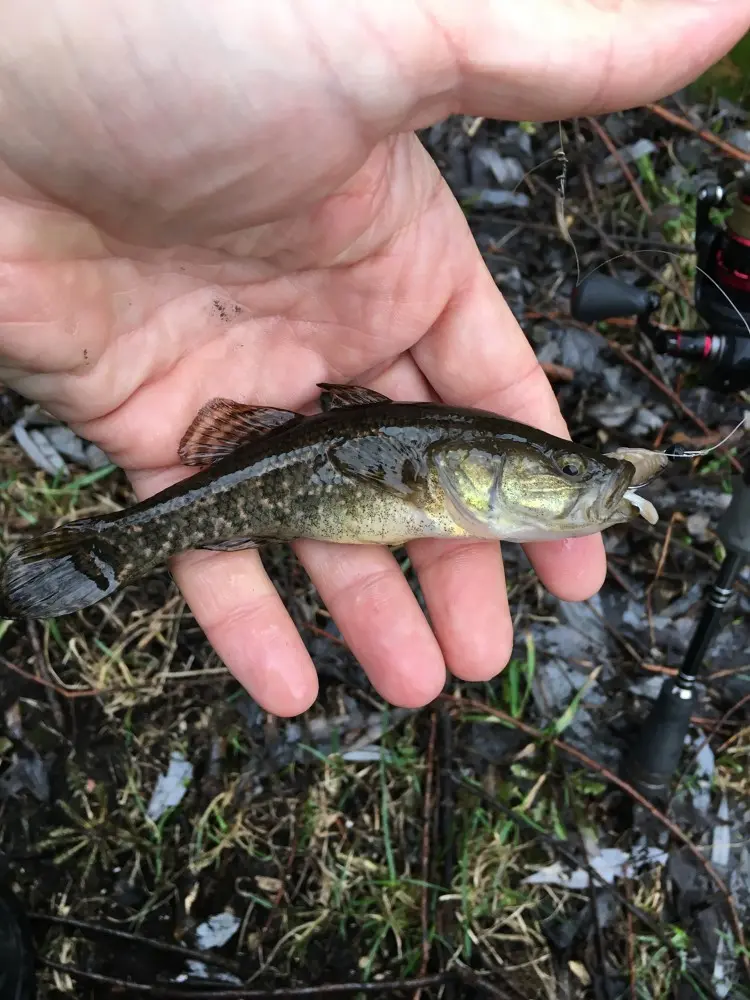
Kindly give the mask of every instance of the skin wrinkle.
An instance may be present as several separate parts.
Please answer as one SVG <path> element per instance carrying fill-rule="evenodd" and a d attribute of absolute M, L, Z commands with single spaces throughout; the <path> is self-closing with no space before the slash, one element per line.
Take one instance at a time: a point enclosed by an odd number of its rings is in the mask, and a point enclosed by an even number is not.
<path fill-rule="evenodd" d="M 506 666 L 513 649 L 513 633 L 505 590 L 505 577 L 499 543 L 452 541 L 430 545 L 421 540 L 411 543 L 407 548 L 422 586 L 426 602 L 435 622 L 435 631 L 447 665 L 456 676 L 473 681 L 490 679 Z M 471 601 L 470 589 L 476 590 L 478 585 L 498 589 L 497 604 L 485 606 L 485 616 L 479 628 L 481 605 Z M 475 617 L 477 624 L 474 629 L 465 629 L 467 610 Z M 456 593 L 452 581 L 465 579 L 468 583 Z"/>
<path fill-rule="evenodd" d="M 101 113 L 103 109 L 96 104 L 86 75 L 87 65 L 80 62 L 77 50 L 66 30 L 66 26 L 61 24 L 61 30 L 70 56 L 69 61 L 70 71 L 75 77 L 79 85 L 77 92 L 79 101 L 85 102 L 88 112 L 86 116 L 87 122 L 98 128 L 104 147 L 111 157 L 113 152 L 121 157 L 128 152 L 126 143 L 121 142 L 116 129 L 109 126 L 106 116 Z"/>
<path fill-rule="evenodd" d="M 473 541 L 469 542 L 462 539 L 447 540 L 444 545 L 429 547 L 433 555 L 428 555 L 428 551 L 425 547 L 419 546 L 419 563 L 421 571 L 429 571 L 438 565 L 443 566 L 448 563 L 461 564 L 472 558 L 478 545 L 497 547 L 499 543 L 492 541 Z"/>
<path fill-rule="evenodd" d="M 129 35 L 130 23 L 125 24 L 120 18 L 121 30 L 113 33 L 117 46 L 123 46 L 130 51 L 132 57 L 128 65 L 131 77 L 123 88 L 129 99 L 134 87 L 133 77 L 139 80 L 141 93 L 140 100 L 144 100 L 159 111 L 162 117 L 169 114 L 169 107 L 160 104 L 158 93 L 146 78 L 141 65 L 140 54 L 135 48 Z M 140 168 L 147 167 L 149 162 L 145 159 L 141 162 L 133 159 L 138 156 L 138 149 L 129 142 L 129 136 L 124 132 L 125 138 L 121 140 L 119 122 L 110 128 L 107 124 L 108 101 L 106 99 L 101 106 L 96 106 L 93 119 L 102 123 L 103 134 L 109 145 L 108 153 L 117 152 L 123 163 L 130 164 L 132 174 Z M 169 168 L 162 170 L 162 176 L 157 175 L 153 178 L 150 193 L 155 201 L 160 201 L 160 191 L 171 190 L 172 183 Z M 188 154 L 188 148 L 181 136 L 171 135 L 170 139 L 171 143 L 180 143 L 184 160 Z M 84 76 L 80 76 L 82 67 L 78 67 L 79 76 L 84 82 L 84 94 L 88 89 L 89 80 Z M 120 188 L 127 183 L 121 171 L 118 177 L 118 184 Z M 111 98 L 111 94 L 107 94 L 107 99 Z"/>
<path fill-rule="evenodd" d="M 282 605 L 270 619 L 267 615 L 258 626 L 254 624 L 255 618 L 245 619 L 239 617 L 232 621 L 213 628 L 205 628 L 209 637 L 219 631 L 224 634 L 220 645 L 236 655 L 227 656 L 230 662 L 239 660 L 235 652 L 244 652 L 248 630 L 252 630 L 255 653 L 254 668 L 252 672 L 236 668 L 232 671 L 256 700 L 271 706 L 270 710 L 281 715 L 295 715 L 305 710 L 309 701 L 317 694 L 317 677 L 311 664 L 304 670 L 281 670 L 278 665 L 291 656 L 305 652 L 303 643 L 298 633 L 289 631 L 285 622 L 278 620 L 282 613 L 286 618 L 286 612 Z M 232 650 L 235 643 L 240 649 Z"/>
<path fill-rule="evenodd" d="M 371 613 L 375 616 L 379 609 L 377 603 L 370 598 L 365 599 L 365 588 L 378 594 L 396 577 L 392 566 L 377 570 L 364 576 L 366 582 L 364 588 L 358 573 L 356 583 L 360 589 L 359 593 L 352 594 L 351 587 L 353 582 L 353 575 L 350 567 L 343 563 L 332 559 L 326 592 L 327 596 L 327 604 L 331 607 L 348 600 L 354 600 L 357 607 L 366 602 Z M 296 543 L 301 551 L 310 550 L 313 546 L 308 542 Z M 321 547 L 318 542 L 316 548 Z"/>
<path fill-rule="evenodd" d="M 459 96 L 461 113 L 488 117 L 552 121 L 582 114 L 599 115 L 622 109 L 619 97 L 625 76 L 632 81 L 630 107 L 663 97 L 688 83 L 713 62 L 709 44 L 695 45 L 700 25 L 691 25 L 691 7 L 695 12 L 695 20 L 707 24 L 709 14 L 706 3 L 660 0 L 650 18 L 646 14 L 647 2 L 630 3 L 619 19 L 614 12 L 596 11 L 590 3 L 554 4 L 534 3 L 514 6 L 497 1 L 480 4 L 470 4 L 471 15 L 465 15 L 464 8 L 448 0 L 432 0 L 437 16 L 456 45 L 468 52 L 461 65 L 464 83 Z M 727 41 L 725 51 L 741 37 L 742 31 L 727 32 L 727 20 L 717 28 L 712 52 L 720 51 L 719 31 Z M 528 30 L 543 12 L 553 15 L 546 32 Z M 486 41 L 503 37 L 505 61 L 499 60 Z M 567 53 L 586 51 L 586 59 L 577 63 Z M 636 48 L 632 40 L 642 36 L 647 43 Z M 526 88 L 518 88 L 518 78 L 526 75 Z M 657 44 L 656 16 L 662 15 Z M 559 15 L 567 7 L 567 17 Z"/>
<path fill-rule="evenodd" d="M 139 392 L 150 385 L 155 379 L 167 374 L 180 361 L 179 357 L 172 360 L 168 366 L 160 371 L 156 371 L 128 397 L 101 417 L 96 424 L 97 428 L 107 418 L 115 417 L 122 405 L 126 405 L 131 399 L 135 400 Z M 90 363 L 82 363 L 68 372 L 75 375 L 77 371 L 86 378 L 96 377 L 96 365 L 92 367 Z M 396 237 L 400 235 L 411 222 L 409 217 L 391 238 L 386 237 L 382 242 L 383 254 L 387 255 L 388 244 L 393 244 Z M 376 183 L 376 190 L 383 190 L 387 179 L 388 168 L 390 164 L 390 158 L 386 157 L 384 161 L 384 167 L 379 177 L 379 183 Z M 429 200 L 423 211 L 430 212 L 433 202 L 437 200 L 440 189 L 439 184 L 435 183 L 431 187 Z M 169 300 L 161 305 L 158 311 L 146 319 L 146 323 L 152 322 L 154 318 L 159 312 L 169 308 L 174 300 Z M 140 330 L 128 331 L 128 336 L 138 336 Z M 291 274 L 287 278 L 293 281 L 299 275 Z M 398 289 L 389 297 L 398 299 Z M 439 181 L 439 174 L 434 180 Z M 268 315 L 263 319 L 270 319 Z M 312 274 L 318 273 L 312 270 Z"/>
<path fill-rule="evenodd" d="M 68 262 L 74 249 L 78 260 L 98 261 L 108 259 L 109 254 L 107 246 L 95 226 L 82 216 L 76 216 L 64 209 L 55 210 L 33 203 L 30 198 L 20 199 L 15 204 L 7 198 L 0 197 L 0 209 L 5 217 L 5 225 L 0 236 L 0 266 L 3 270 L 30 264 Z"/>
<path fill-rule="evenodd" d="M 140 64 L 139 54 L 130 35 L 130 26 L 128 17 L 120 16 L 119 21 L 118 41 L 127 47 L 131 54 L 130 64 L 141 83 L 143 92 L 148 95 L 149 101 L 160 110 L 162 116 L 168 116 L 169 108 L 161 105 L 158 91 L 150 85 Z M 158 198 L 159 189 L 170 183 L 169 171 L 165 170 L 161 179 L 156 177 L 153 186 L 154 195 Z M 178 136 L 177 141 L 182 145 L 182 158 L 187 158 L 189 152 L 187 144 L 183 138 Z M 133 151 L 126 142 L 123 148 L 124 152 L 132 156 Z M 123 158 L 127 163 L 127 155 Z M 175 72 L 178 67 L 172 67 Z M 124 14 L 124 10 L 118 13 Z"/>
<path fill-rule="evenodd" d="M 370 156 L 369 152 L 378 141 L 380 137 L 377 130 L 373 130 L 371 135 L 364 117 L 358 114 L 355 99 L 347 94 L 347 89 L 343 84 L 338 71 L 332 63 L 317 29 L 317 24 L 314 18 L 305 16 L 306 4 L 294 1 L 294 5 L 301 20 L 303 20 L 308 30 L 310 46 L 320 64 L 327 72 L 329 80 L 335 81 L 336 85 L 333 89 L 327 87 L 327 94 L 335 93 L 339 104 L 344 110 L 347 120 L 358 139 L 358 147 L 361 151 L 361 168 Z"/>
<path fill-rule="evenodd" d="M 426 22 L 430 24 L 433 30 L 442 40 L 451 56 L 454 70 L 452 86 L 446 92 L 451 95 L 451 100 L 456 109 L 464 104 L 464 92 L 466 77 L 467 55 L 466 49 L 462 49 L 458 41 L 452 34 L 428 8 L 434 5 L 428 0 L 412 0 L 420 10 Z"/>
<path fill-rule="evenodd" d="M 84 420 L 84 425 L 90 434 L 101 434 L 101 427 L 119 416 L 122 409 L 137 401 L 139 393 L 149 390 L 153 385 L 166 379 L 178 368 L 188 352 L 182 349 L 175 356 L 168 359 L 159 365 L 148 366 L 147 371 L 136 387 L 128 390 L 126 395 L 108 410 L 101 413 L 93 420 Z M 128 332 L 128 340 L 136 340 L 142 336 L 147 323 Z M 91 384 L 92 376 L 96 374 L 95 370 L 88 373 L 84 372 L 79 376 L 74 372 L 65 373 L 67 377 L 84 378 Z M 130 347 L 119 341 L 118 346 L 126 359 L 130 352 Z M 69 387 L 67 395 L 75 397 L 78 393 L 76 387 Z M 156 319 L 155 314 L 147 320 L 148 325 Z M 216 338 L 199 345 L 204 347 Z M 109 375 L 105 370 L 104 379 Z M 108 394 L 102 393 L 102 397 Z"/>
<path fill-rule="evenodd" d="M 426 224 L 426 217 L 438 203 L 439 186 L 435 185 L 431 190 L 428 200 L 419 213 L 399 227 L 393 235 L 381 241 L 362 263 L 367 267 L 368 272 L 372 270 L 382 261 L 389 264 L 396 257 L 395 248 L 399 240 L 417 221 L 421 227 Z M 399 279 L 397 275 L 386 296 L 379 296 L 380 301 L 392 301 L 402 308 L 407 296 L 399 292 Z M 382 336 L 365 324 L 358 330 L 358 335 L 372 340 Z M 379 325 L 384 330 L 383 337 L 387 336 L 391 323 L 387 319 Z M 426 319 L 428 329 L 439 318 L 439 314 L 435 317 Z M 296 277 L 300 279 L 316 272 L 307 271 L 298 273 Z M 320 320 L 316 320 L 316 326 L 323 326 Z M 361 340 L 357 345 L 357 350 L 361 350 Z M 373 300 L 370 294 L 368 304 Z M 415 234 L 413 241 L 418 241 Z"/>
<path fill-rule="evenodd" d="M 437 171 L 432 176 L 435 182 L 431 187 L 425 201 L 421 203 L 420 211 L 407 217 L 401 225 L 388 237 L 382 241 L 371 251 L 366 260 L 367 265 L 370 270 L 381 261 L 389 263 L 397 256 L 395 250 L 400 239 L 417 224 L 420 228 L 426 226 L 428 216 L 434 211 L 438 211 L 444 186 L 440 176 Z M 407 296 L 399 293 L 399 280 L 398 275 L 392 283 L 392 288 L 389 293 L 388 300 L 392 300 L 402 309 Z M 449 299 L 443 305 L 438 304 L 438 312 L 431 317 L 425 317 L 424 321 L 427 333 L 439 321 L 443 311 L 451 304 Z M 372 339 L 377 335 L 364 325 L 360 332 Z M 380 325 L 384 332 L 382 336 L 386 337 L 391 325 L 387 320 Z M 413 242 L 418 242 L 417 235 L 411 237 Z"/>
<path fill-rule="evenodd" d="M 521 391 L 527 382 L 544 379 L 545 385 L 550 385 L 528 343 L 519 342 L 519 347 L 523 347 L 520 373 L 516 374 L 517 368 L 508 369 L 511 381 L 498 381 L 498 372 L 490 365 L 481 369 L 475 363 L 468 372 L 465 366 L 457 364 L 451 369 L 439 344 L 441 378 L 456 385 L 467 381 L 472 390 L 444 397 L 448 400 L 475 407 L 495 410 L 507 416 L 524 419 L 519 413 L 525 406 L 500 407 L 488 401 L 490 397 L 496 399 L 510 393 L 514 397 L 523 396 Z M 459 314 L 463 311 L 465 301 L 474 296 L 477 277 L 475 273 L 470 273 L 456 283 L 452 296 L 446 303 L 438 318 L 432 325 L 433 329 L 448 321 L 452 314 Z M 431 342 L 429 348 L 425 342 L 429 340 L 429 330 L 427 335 L 412 347 L 412 353 L 419 364 L 419 355 L 423 349 L 434 353 Z M 491 389 L 480 383 L 477 374 L 480 369 L 484 373 L 486 378 L 494 383 Z M 555 427 L 559 427 L 562 435 L 568 434 L 560 417 L 554 421 Z M 454 344 L 452 349 L 457 362 L 462 352 L 457 352 Z"/>
<path fill-rule="evenodd" d="M 341 555 L 349 554 L 345 550 L 354 548 L 360 551 L 352 552 L 353 560 L 348 562 L 332 553 L 328 554 L 331 547 L 319 542 L 306 540 L 294 543 L 293 547 L 298 551 L 303 562 L 313 558 L 316 562 L 325 560 L 327 571 L 325 594 L 326 605 L 331 609 L 348 605 L 359 615 L 364 608 L 367 615 L 376 619 L 392 605 L 395 599 L 398 603 L 407 590 L 412 599 L 416 602 L 394 558 L 385 558 L 391 553 L 368 546 L 336 546 L 342 550 Z M 369 555 L 377 569 L 363 570 L 362 565 Z M 397 584 L 395 590 L 390 584 Z M 390 636 L 395 634 L 392 630 Z"/>
<path fill-rule="evenodd" d="M 413 162 L 413 153 L 418 155 L 427 163 L 428 155 L 416 138 L 399 135 L 388 137 L 357 174 L 354 179 L 366 178 L 367 182 L 362 188 L 357 188 L 354 181 L 343 191 L 327 197 L 319 212 L 348 209 L 350 202 L 368 204 L 366 224 L 339 250 L 323 265 L 328 269 L 344 269 L 363 263 L 374 264 L 381 258 L 386 258 L 402 236 L 429 212 L 445 184 L 437 168 L 432 171 L 430 190 L 420 197 L 415 191 L 410 198 L 401 197 L 398 203 L 391 202 L 395 175 L 404 176 L 399 158 L 407 151 L 409 164 Z M 376 158 L 383 164 L 372 178 L 366 170 Z M 384 218 L 386 212 L 394 216 L 394 225 L 386 224 Z M 368 236 L 379 231 L 383 234 L 368 243 Z M 405 211 L 402 207 L 405 202 L 408 207 Z"/>
<path fill-rule="evenodd" d="M 439 212 L 441 199 L 445 195 L 441 175 L 436 171 L 435 182 L 423 203 L 422 210 L 406 223 L 397 228 L 390 239 L 386 240 L 375 253 L 371 256 L 370 260 L 392 258 L 396 256 L 395 251 L 399 239 L 408 232 L 410 227 L 419 229 L 426 228 L 426 221 L 433 212 Z M 427 323 L 427 332 L 435 324 L 448 304 L 449 298 L 433 319 Z M 394 280 L 394 291 L 391 296 L 398 302 L 398 291 L 400 284 L 398 277 Z M 418 234 L 413 234 L 412 241 L 418 242 Z M 402 295 L 402 300 L 406 297 Z"/>
<path fill-rule="evenodd" d="M 590 115 L 597 115 L 597 110 L 604 102 L 604 95 L 610 90 L 613 70 L 616 65 L 614 54 L 616 45 L 615 33 L 611 32 L 604 44 L 605 52 L 601 60 L 598 84 L 593 86 L 589 104 L 584 113 Z"/>
<path fill-rule="evenodd" d="M 112 409 L 100 415 L 92 423 L 83 422 L 88 432 L 97 436 L 106 436 L 106 431 L 101 428 L 113 419 L 117 419 L 123 407 L 137 401 L 138 395 L 158 381 L 167 377 L 188 355 L 192 356 L 195 346 L 194 342 L 185 342 L 180 345 L 180 353 L 160 369 L 153 369 L 149 376 Z M 228 335 L 234 330 L 251 322 L 256 324 L 281 322 L 285 317 L 268 313 L 256 315 L 250 318 L 240 315 L 227 321 L 217 321 L 218 333 L 203 342 L 203 348 Z M 92 365 L 90 355 L 88 362 L 64 371 L 66 377 L 87 379 L 90 385 L 97 374 L 97 366 L 111 361 L 113 347 L 122 349 L 122 338 L 118 338 Z M 139 338 L 160 312 L 173 306 L 185 296 L 180 296 L 165 302 L 149 315 L 141 326 L 122 333 L 124 338 Z M 208 292 L 207 299 L 221 296 L 225 300 L 227 291 L 219 286 L 206 285 L 189 291 L 187 297 Z M 66 395 L 77 396 L 79 389 L 69 388 Z M 125 351 L 126 359 L 130 348 Z"/>
<path fill-rule="evenodd" d="M 399 151 L 395 142 L 388 140 L 387 146 L 383 151 L 381 158 L 381 167 L 376 176 L 370 179 L 364 191 L 353 192 L 349 197 L 354 201 L 366 199 L 371 205 L 367 222 L 356 235 L 349 239 L 346 244 L 331 260 L 331 266 L 339 268 L 352 268 L 364 261 L 375 262 L 380 255 L 385 256 L 389 248 L 403 232 L 413 224 L 414 216 L 406 216 L 394 231 L 383 225 L 382 213 L 390 208 L 389 200 L 390 196 L 394 153 Z M 334 199 L 344 197 L 340 195 L 335 195 L 326 201 L 332 204 Z M 377 236 L 378 229 L 382 232 L 382 236 Z"/>
<path fill-rule="evenodd" d="M 239 402 L 255 402 L 268 405 L 281 405 L 287 408 L 300 409 L 310 402 L 317 401 L 319 390 L 313 388 L 309 392 L 270 397 L 266 394 L 250 389 L 243 391 L 234 391 L 229 394 Z M 349 376 L 331 366 L 325 367 L 325 361 L 309 346 L 301 345 L 299 349 L 306 351 L 312 356 L 319 371 L 316 381 L 346 381 Z M 180 407 L 183 416 L 173 436 L 175 459 L 179 439 L 201 405 L 207 398 L 196 398 L 189 410 L 185 405 Z M 89 425 L 86 430 L 98 443 L 107 437 L 108 429 L 97 422 L 96 426 Z M 112 451 L 111 454 L 119 459 L 119 463 L 128 468 L 133 466 L 129 451 Z M 138 404 L 145 404 L 144 394 L 159 386 L 154 382 L 150 387 L 142 386 L 138 391 Z M 162 377 L 162 381 L 169 376 L 180 378 L 179 364 L 167 375 Z M 138 469 L 151 469 L 150 463 L 140 459 Z M 156 467 L 164 467 L 161 459 L 154 459 Z M 116 414 L 118 421 L 123 419 L 122 408 Z M 188 364 L 191 359 L 183 359 Z M 136 442 L 138 435 L 133 435 Z"/>
<path fill-rule="evenodd" d="M 69 212 L 79 214 L 79 210 L 69 197 L 61 195 L 56 198 L 52 188 L 46 186 L 37 176 L 34 183 L 29 182 L 23 175 L 22 171 L 14 168 L 8 168 L 21 177 L 22 181 L 37 191 L 51 202 L 56 202 Z M 44 154 L 43 144 L 27 130 L 27 140 L 37 146 L 37 156 L 41 159 Z M 90 170 L 85 178 L 87 186 L 94 183 L 94 175 Z M 87 123 L 90 127 L 97 128 L 97 122 L 95 118 L 91 118 Z M 125 201 L 124 192 L 120 191 L 120 197 Z M 64 29 L 60 26 L 63 36 L 62 40 L 64 45 Z M 33 98 L 29 98 L 29 103 L 33 105 Z M 73 47 L 72 40 L 69 47 Z M 86 94 L 86 87 L 82 92 Z M 92 145 L 90 138 L 88 145 Z M 88 220 L 93 223 L 93 219 Z"/>
<path fill-rule="evenodd" d="M 523 399 L 523 391 L 528 383 L 544 380 L 549 381 L 535 358 L 528 362 L 528 367 L 523 369 L 519 375 L 512 383 L 468 399 L 467 405 L 480 409 L 496 409 L 489 399 L 509 392 Z M 523 403 L 517 405 L 514 401 L 512 405 L 503 407 L 503 415 L 511 419 L 517 419 L 519 414 L 525 407 Z M 569 438 L 569 431 L 562 421 L 558 419 L 553 419 L 554 426 L 549 428 L 558 436 Z"/>
<path fill-rule="evenodd" d="M 240 604 L 231 604 L 222 597 L 221 602 L 217 601 L 215 611 L 207 610 L 208 604 L 204 607 L 201 617 L 202 627 L 209 632 L 228 629 L 238 625 L 243 625 L 253 632 L 261 645 L 263 631 L 268 627 L 267 623 L 277 609 L 277 602 L 273 594 L 252 595 L 246 585 L 246 574 L 243 574 L 243 584 L 239 589 L 242 595 Z M 215 562 L 209 565 L 209 570 L 219 568 Z M 269 630 L 278 633 L 279 629 L 272 625 Z M 219 610 L 223 605 L 227 605 L 230 610 Z M 195 564 L 191 562 L 191 570 L 195 570 Z M 214 575 L 209 572 L 209 577 Z"/>
<path fill-rule="evenodd" d="M 414 596 L 391 553 L 386 550 L 355 546 L 339 546 L 343 550 L 340 557 L 327 545 L 301 540 L 293 545 L 306 571 L 326 581 L 320 588 L 321 597 L 336 620 L 341 622 L 342 633 L 354 654 L 361 660 L 365 642 L 370 656 L 363 665 L 384 697 L 394 698 L 399 704 L 419 705 L 434 697 L 444 684 L 445 668 L 439 644 L 422 613 Z M 376 624 L 369 642 L 365 637 L 364 622 Z M 421 673 L 415 673 L 413 658 L 419 646 Z M 379 623 L 389 620 L 389 629 L 383 629 Z M 370 563 L 375 567 L 370 571 L 362 567 Z M 397 615 L 388 614 L 395 607 L 399 610 Z M 405 680 L 410 690 L 403 690 Z"/>
<path fill-rule="evenodd" d="M 70 283 L 65 276 L 78 270 L 77 284 L 73 286 L 73 292 L 95 283 L 95 294 L 90 294 L 87 301 L 93 310 L 104 315 L 109 323 L 89 320 L 91 339 L 86 343 L 90 358 L 95 357 L 100 344 L 106 341 L 108 335 L 114 340 L 132 333 L 132 327 L 115 329 L 115 316 L 110 304 L 116 296 L 128 295 L 127 290 L 114 284 L 120 271 L 131 281 L 129 262 L 117 261 L 90 262 L 75 259 L 63 262 L 46 262 L 12 267 L 16 271 L 15 280 L 19 288 L 26 282 L 33 282 L 40 293 L 49 288 L 45 298 L 49 300 L 50 310 L 67 307 L 70 300 Z M 74 342 L 69 330 L 65 330 L 65 324 L 75 321 L 76 314 L 69 308 L 57 321 L 63 328 L 63 335 L 71 349 L 70 360 L 61 360 L 58 371 L 67 372 L 80 366 L 81 352 L 79 342 Z M 142 293 L 144 305 L 153 301 L 154 280 L 170 276 L 136 266 L 135 276 L 147 280 Z M 163 292 L 157 296 L 156 308 L 162 308 L 176 298 L 177 294 L 167 297 Z M 194 287 L 180 294 L 197 294 L 201 288 Z M 24 297 L 14 291 L 19 301 L 19 308 L 24 308 Z M 180 279 L 189 280 L 189 275 L 179 274 Z M 51 368 L 48 360 L 44 367 Z"/>
<path fill-rule="evenodd" d="M 442 105 L 445 96 L 453 92 L 456 86 L 458 73 L 448 74 L 453 77 L 445 86 L 442 91 L 435 92 L 434 87 L 429 94 L 420 93 L 412 84 L 409 75 L 391 43 L 392 36 L 382 31 L 377 24 L 375 17 L 369 17 L 365 5 L 361 4 L 361 14 L 371 33 L 377 37 L 382 51 L 387 53 L 395 70 L 394 74 L 401 82 L 405 89 L 409 85 L 411 94 L 410 99 L 404 101 L 405 111 L 398 126 L 399 131 L 418 128 L 414 122 L 429 110 L 431 122 L 441 116 L 436 109 Z M 425 9 L 422 0 L 412 0 L 413 5 L 423 18 L 442 38 L 450 54 L 451 48 L 450 39 L 441 32 L 433 17 Z M 432 65 L 436 63 L 436 46 L 429 44 L 424 46 L 430 53 Z M 424 74 L 417 72 L 415 76 L 418 84 L 424 80 Z"/>
<path fill-rule="evenodd" d="M 127 359 L 131 351 L 128 345 L 123 346 L 124 341 L 142 337 L 146 329 L 153 323 L 158 322 L 159 316 L 177 302 L 203 291 L 209 291 L 210 285 L 203 289 L 197 288 L 184 295 L 179 295 L 160 304 L 139 325 L 121 333 L 111 346 L 99 355 L 92 365 L 91 356 L 64 372 L 68 379 L 82 379 L 92 383 L 97 373 L 97 369 L 105 358 L 106 352 L 114 346 L 116 354 L 119 349 Z M 177 356 L 166 361 L 163 366 L 150 366 L 149 371 L 143 380 L 110 410 L 100 415 L 102 419 L 114 415 L 120 408 L 134 398 L 137 392 L 169 374 L 172 369 L 183 359 L 188 351 L 188 345 L 184 344 L 179 347 Z M 224 324 L 227 330 L 241 322 L 232 320 Z M 75 388 L 70 391 L 72 395 L 78 394 Z M 204 342 L 204 346 L 217 336 L 215 336 Z"/>

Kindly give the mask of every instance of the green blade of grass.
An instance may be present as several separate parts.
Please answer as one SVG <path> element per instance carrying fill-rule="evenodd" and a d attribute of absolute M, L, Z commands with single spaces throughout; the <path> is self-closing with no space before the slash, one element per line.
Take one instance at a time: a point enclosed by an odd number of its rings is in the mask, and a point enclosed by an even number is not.
<path fill-rule="evenodd" d="M 598 678 L 603 667 L 599 666 L 594 669 L 576 693 L 568 706 L 562 714 L 554 723 L 552 727 L 552 731 L 554 735 L 559 735 L 571 724 L 580 706 L 582 700 Z"/>

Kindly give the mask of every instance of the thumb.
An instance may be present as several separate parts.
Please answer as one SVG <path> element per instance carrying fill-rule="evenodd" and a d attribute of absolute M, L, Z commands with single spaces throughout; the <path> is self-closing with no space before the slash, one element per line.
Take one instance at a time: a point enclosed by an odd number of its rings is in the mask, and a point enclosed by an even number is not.
<path fill-rule="evenodd" d="M 455 86 L 441 97 L 450 105 L 444 110 L 509 119 L 547 120 L 619 110 L 659 99 L 696 79 L 704 71 L 724 56 L 750 28 L 750 0 L 520 0 L 517 4 L 500 0 L 461 4 L 451 0 L 424 0 L 422 7 L 453 56 L 458 69 Z M 411 123 L 413 128 L 436 119 L 428 101 L 423 106 L 422 122 Z M 424 56 L 434 75 L 436 50 L 434 43 Z"/>

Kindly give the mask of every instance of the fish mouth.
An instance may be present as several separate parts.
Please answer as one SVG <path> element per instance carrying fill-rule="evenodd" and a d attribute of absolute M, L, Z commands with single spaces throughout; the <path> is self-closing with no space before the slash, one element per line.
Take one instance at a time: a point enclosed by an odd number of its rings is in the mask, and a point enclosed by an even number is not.
<path fill-rule="evenodd" d="M 608 489 L 604 492 L 598 513 L 602 520 L 617 514 L 621 514 L 628 520 L 632 518 L 635 508 L 640 516 L 644 518 L 649 524 L 656 524 L 659 519 L 657 511 L 651 502 L 638 494 L 637 490 L 647 483 L 639 483 L 636 487 L 632 486 L 633 472 L 626 463 L 624 468 L 613 472 Z"/>
<path fill-rule="evenodd" d="M 632 477 L 632 471 L 626 464 L 622 467 L 613 471 L 606 488 L 602 492 L 601 498 L 596 506 L 596 515 L 598 519 L 603 521 L 619 510 L 622 501 L 631 486 Z"/>

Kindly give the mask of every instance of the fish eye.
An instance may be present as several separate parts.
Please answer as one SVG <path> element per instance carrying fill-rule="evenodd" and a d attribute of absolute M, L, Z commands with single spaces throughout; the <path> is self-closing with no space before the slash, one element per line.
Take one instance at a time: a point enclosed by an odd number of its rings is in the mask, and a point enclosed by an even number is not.
<path fill-rule="evenodd" d="M 563 474 L 571 478 L 575 478 L 581 475 L 585 472 L 585 462 L 579 457 L 572 454 L 566 454 L 559 457 L 558 464 Z"/>

